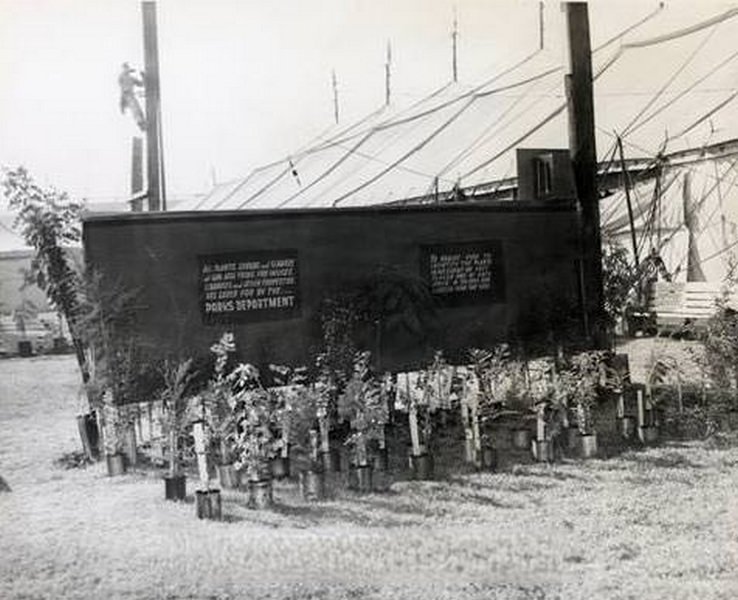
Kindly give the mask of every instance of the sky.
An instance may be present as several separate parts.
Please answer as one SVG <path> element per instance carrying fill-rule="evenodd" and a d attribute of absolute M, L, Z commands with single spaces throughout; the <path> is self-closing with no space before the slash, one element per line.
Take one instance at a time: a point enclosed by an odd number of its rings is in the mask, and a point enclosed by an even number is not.
<path fill-rule="evenodd" d="M 215 181 L 231 180 L 301 147 L 333 124 L 332 69 L 337 75 L 341 124 L 349 123 L 384 104 L 384 69 L 388 40 L 392 55 L 392 103 L 402 107 L 426 95 L 451 80 L 451 29 L 456 11 L 459 29 L 459 73 L 461 85 L 471 85 L 523 58 L 538 47 L 538 2 L 533 0 L 162 0 L 157 3 L 164 149 L 168 193 L 172 198 L 207 192 Z M 25 165 L 38 180 L 93 202 L 124 198 L 128 195 L 131 137 L 136 131 L 129 116 L 119 114 L 117 77 L 122 61 L 143 68 L 141 2 L 125 0 L 0 0 L 0 166 Z M 649 0 L 590 2 L 592 45 L 596 46 L 659 5 Z M 658 26 L 679 28 L 727 9 L 737 3 L 685 0 L 666 3 L 670 14 Z M 544 10 L 546 48 L 554 56 L 564 56 L 562 15 L 559 3 L 547 1 Z"/>

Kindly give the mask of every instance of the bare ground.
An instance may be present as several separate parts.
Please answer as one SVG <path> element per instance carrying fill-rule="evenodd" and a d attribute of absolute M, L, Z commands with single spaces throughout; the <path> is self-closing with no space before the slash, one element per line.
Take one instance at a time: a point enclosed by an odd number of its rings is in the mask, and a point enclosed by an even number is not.
<path fill-rule="evenodd" d="M 521 465 L 502 473 L 462 475 L 434 482 L 395 482 L 388 493 L 363 496 L 340 490 L 332 501 L 310 504 L 300 499 L 295 483 L 277 484 L 278 507 L 271 511 L 249 511 L 240 492 L 229 492 L 224 501 L 225 522 L 197 521 L 193 503 L 174 504 L 163 501 L 163 486 L 157 472 L 141 471 L 115 478 L 106 478 L 103 464 L 68 471 L 53 465 L 56 458 L 79 447 L 74 419 L 78 406 L 78 376 L 71 356 L 0 361 L 0 473 L 14 490 L 0 495 L 0 598 L 285 598 L 294 599 L 475 598 L 533 599 L 556 598 L 730 599 L 738 597 L 738 445 L 734 439 L 666 443 L 655 449 L 629 451 L 608 460 L 568 461 L 554 465 Z"/>

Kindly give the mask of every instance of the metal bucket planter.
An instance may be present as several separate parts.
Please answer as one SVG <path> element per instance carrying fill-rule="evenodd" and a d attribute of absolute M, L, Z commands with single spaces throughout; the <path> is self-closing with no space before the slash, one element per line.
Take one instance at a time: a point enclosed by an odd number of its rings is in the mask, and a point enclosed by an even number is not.
<path fill-rule="evenodd" d="M 210 490 L 196 490 L 196 514 L 198 519 L 220 520 L 222 517 L 222 510 L 220 490 L 214 489 Z"/>
<path fill-rule="evenodd" d="M 233 464 L 229 464 L 225 465 L 218 465 L 217 469 L 218 473 L 218 478 L 222 489 L 236 489 L 240 487 L 241 483 L 240 473 Z"/>
<path fill-rule="evenodd" d="M 592 458 L 597 456 L 598 452 L 597 433 L 590 433 L 592 434 L 580 435 L 580 452 L 582 458 Z"/>
<path fill-rule="evenodd" d="M 552 440 L 534 440 L 532 443 L 533 456 L 536 461 L 541 462 L 546 462 L 550 463 L 554 462 L 554 450 Z"/>
<path fill-rule="evenodd" d="M 350 465 L 349 470 L 349 488 L 362 493 L 366 493 L 372 491 L 372 469 L 371 465 Z"/>
<path fill-rule="evenodd" d="M 173 501 L 181 501 L 186 499 L 186 475 L 176 475 L 174 476 L 164 476 L 165 488 L 165 499 Z"/>
<path fill-rule="evenodd" d="M 270 478 L 253 481 L 251 479 L 248 483 L 249 495 L 249 507 L 256 509 L 266 509 L 272 507 L 273 501 L 272 480 Z"/>
<path fill-rule="evenodd" d="M 270 464 L 271 468 L 271 474 L 273 478 L 279 480 L 289 478 L 290 474 L 290 466 L 289 457 L 278 456 L 273 459 Z"/>
<path fill-rule="evenodd" d="M 321 458 L 324 470 L 329 473 L 336 473 L 341 471 L 341 461 L 340 450 L 337 448 L 331 448 L 329 451 L 321 453 Z"/>
<path fill-rule="evenodd" d="M 516 428 L 511 431 L 512 439 L 512 444 L 514 448 L 521 450 L 526 450 L 530 448 L 531 440 L 531 433 L 530 429 L 524 428 Z"/>
<path fill-rule="evenodd" d="M 307 500 L 318 501 L 326 498 L 325 473 L 321 470 L 307 470 L 300 473 L 300 487 L 302 496 Z"/>
<path fill-rule="evenodd" d="M 636 422 L 636 418 L 631 416 L 625 416 L 618 419 L 618 427 L 619 433 L 621 438 L 625 440 L 632 440 L 635 436 L 636 428 L 637 424 Z"/>
<path fill-rule="evenodd" d="M 433 478 L 433 463 L 432 456 L 426 452 L 419 455 L 410 455 L 409 458 L 412 475 L 413 479 L 418 480 L 428 480 Z"/>
<path fill-rule="evenodd" d="M 124 453 L 117 452 L 112 454 L 106 454 L 106 460 L 108 476 L 114 476 L 121 475 L 126 473 L 126 465 Z"/>
<path fill-rule="evenodd" d="M 659 439 L 659 431 L 658 427 L 654 426 L 645 426 L 639 428 L 638 431 L 639 438 L 641 442 L 646 445 L 653 445 L 657 443 Z"/>

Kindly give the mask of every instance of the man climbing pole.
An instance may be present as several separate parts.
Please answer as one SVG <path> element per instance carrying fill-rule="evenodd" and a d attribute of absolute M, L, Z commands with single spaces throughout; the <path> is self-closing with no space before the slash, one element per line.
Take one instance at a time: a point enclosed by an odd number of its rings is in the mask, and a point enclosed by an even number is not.
<path fill-rule="evenodd" d="M 137 77 L 134 69 L 129 66 L 127 62 L 124 62 L 118 80 L 120 91 L 120 98 L 119 105 L 122 114 L 128 109 L 131 113 L 137 125 L 141 131 L 145 131 L 146 127 L 146 120 L 136 93 L 136 88 L 143 88 L 144 84 L 141 77 Z"/>

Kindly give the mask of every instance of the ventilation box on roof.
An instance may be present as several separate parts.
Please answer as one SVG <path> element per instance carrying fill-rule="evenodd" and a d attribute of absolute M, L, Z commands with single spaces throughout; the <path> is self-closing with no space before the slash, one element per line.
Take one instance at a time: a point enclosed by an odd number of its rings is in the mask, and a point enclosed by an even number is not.
<path fill-rule="evenodd" d="M 543 201 L 543 202 L 572 200 L 576 197 L 572 166 L 568 149 L 517 149 L 518 182 L 518 199 L 524 201 Z"/>

